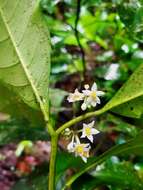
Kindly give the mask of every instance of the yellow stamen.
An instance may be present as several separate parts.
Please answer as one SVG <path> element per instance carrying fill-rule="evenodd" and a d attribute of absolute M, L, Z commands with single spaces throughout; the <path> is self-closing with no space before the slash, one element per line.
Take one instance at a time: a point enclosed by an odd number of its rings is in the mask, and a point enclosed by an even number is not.
<path fill-rule="evenodd" d="M 91 134 L 91 128 L 87 127 L 85 129 L 86 136 L 90 136 Z"/>
<path fill-rule="evenodd" d="M 76 100 L 80 99 L 80 95 L 74 95 L 73 99 Z"/>
<path fill-rule="evenodd" d="M 90 95 L 93 99 L 96 99 L 97 97 L 96 92 L 94 91 L 92 91 Z"/>
<path fill-rule="evenodd" d="M 76 152 L 79 154 L 83 154 L 84 150 L 84 147 L 82 145 L 78 145 L 75 149 L 75 153 Z"/>

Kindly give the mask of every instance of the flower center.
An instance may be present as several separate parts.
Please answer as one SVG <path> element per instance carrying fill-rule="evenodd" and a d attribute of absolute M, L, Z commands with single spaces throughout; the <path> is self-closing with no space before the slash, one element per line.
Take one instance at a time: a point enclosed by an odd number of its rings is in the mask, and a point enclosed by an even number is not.
<path fill-rule="evenodd" d="M 85 129 L 86 136 L 90 136 L 91 134 L 91 128 L 87 127 Z"/>
<path fill-rule="evenodd" d="M 83 146 L 79 145 L 78 145 L 75 150 L 78 154 L 83 154 L 84 151 Z"/>
<path fill-rule="evenodd" d="M 80 99 L 80 95 L 76 94 L 77 95 L 74 95 L 73 99 L 76 100 Z"/>
<path fill-rule="evenodd" d="M 93 99 L 96 99 L 97 96 L 95 91 L 92 91 L 90 95 Z"/>

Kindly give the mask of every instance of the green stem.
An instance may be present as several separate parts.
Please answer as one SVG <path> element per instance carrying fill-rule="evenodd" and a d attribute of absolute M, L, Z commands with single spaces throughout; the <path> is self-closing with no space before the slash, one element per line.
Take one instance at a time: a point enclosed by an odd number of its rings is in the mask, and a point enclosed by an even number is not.
<path fill-rule="evenodd" d="M 96 116 L 101 114 L 105 112 L 106 111 L 104 108 L 99 110 L 98 111 L 86 113 L 86 114 L 79 116 L 71 120 L 64 124 L 56 130 L 56 132 L 58 135 L 64 130 L 67 128 L 68 128 L 77 123 L 90 117 Z"/>
<path fill-rule="evenodd" d="M 102 114 L 103 113 L 106 111 L 108 111 L 104 108 L 94 112 L 90 112 L 86 114 L 79 116 L 69 121 L 63 125 L 58 129 L 55 131 L 51 125 L 50 126 L 50 122 L 47 127 L 50 132 L 51 140 L 51 155 L 50 159 L 49 176 L 48 189 L 51 190 L 55 190 L 55 167 L 57 151 L 58 137 L 61 132 L 67 128 L 68 128 L 73 125 L 81 121 L 90 117 L 91 117 Z"/>
<path fill-rule="evenodd" d="M 58 136 L 56 133 L 52 135 L 51 138 L 51 151 L 50 164 L 49 171 L 48 190 L 55 190 L 55 171 L 56 173 L 55 168 L 56 158 L 57 152 Z"/>

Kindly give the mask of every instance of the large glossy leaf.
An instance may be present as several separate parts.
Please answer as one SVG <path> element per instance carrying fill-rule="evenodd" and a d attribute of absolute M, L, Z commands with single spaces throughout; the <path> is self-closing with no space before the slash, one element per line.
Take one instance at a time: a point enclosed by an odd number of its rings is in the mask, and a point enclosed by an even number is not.
<path fill-rule="evenodd" d="M 142 84 L 143 78 L 143 64 L 141 64 L 137 70 L 133 73 L 129 79 L 121 88 L 111 100 L 107 103 L 103 109 L 103 112 L 108 110 L 112 109 L 112 111 L 116 112 L 122 115 L 130 117 L 135 117 L 137 118 L 141 116 L 143 112 L 143 82 Z"/>
<path fill-rule="evenodd" d="M 58 158 L 56 162 L 56 180 L 58 181 L 61 176 L 69 167 L 72 168 L 80 168 L 82 166 L 83 168 L 84 164 L 80 158 L 79 157 L 75 158 L 72 154 L 68 153 L 65 153 L 61 152 L 63 153 L 58 153 Z M 61 161 L 62 159 L 62 163 L 61 165 Z"/>
<path fill-rule="evenodd" d="M 16 94 L 17 105 L 19 101 L 33 108 L 38 108 L 40 104 L 40 106 L 47 106 L 48 96 L 48 89 L 50 66 L 50 55 L 49 34 L 39 7 L 39 0 L 22 0 L 24 1 L 16 0 L 7 1 L 0 0 L 0 79 L 1 83 L 5 85 L 6 88 L 10 89 L 12 93 Z"/>
<path fill-rule="evenodd" d="M 69 186 L 78 178 L 83 174 L 88 171 L 94 168 L 98 165 L 102 163 L 107 159 L 114 155 L 125 154 L 130 154 L 143 155 L 143 130 L 139 135 L 126 143 L 119 145 L 115 146 L 98 157 L 92 158 L 84 167 L 80 169 L 80 171 L 73 176 L 66 184 L 66 186 L 61 190 L 63 190 L 68 186 Z"/>
<path fill-rule="evenodd" d="M 26 119 L 33 125 L 39 125 L 44 124 L 42 115 L 39 110 L 32 109 L 32 108 L 27 106 L 27 104 L 22 101 L 18 96 L 18 95 L 0 83 L 0 111 L 4 112 L 5 113 L 9 113 L 10 115 L 21 119 L 21 118 Z M 49 92 L 49 96 L 51 108 L 51 112 L 55 114 L 56 112 L 57 114 L 60 110 L 61 104 L 64 98 L 67 94 L 67 92 L 59 89 L 51 89 L 50 87 Z"/>
<path fill-rule="evenodd" d="M 117 158 L 112 157 L 115 162 L 110 161 L 113 159 L 110 159 L 106 161 L 106 162 L 100 165 L 99 166 L 98 168 L 90 173 L 92 176 L 87 175 L 83 183 L 83 176 L 76 181 L 75 182 L 72 186 L 73 187 L 78 187 L 78 190 L 92 190 L 98 187 L 105 185 L 111 186 L 116 188 L 124 190 L 134 190 L 134 189 L 138 190 L 142 190 L 143 188 L 143 183 L 138 174 L 136 170 L 135 172 L 134 165 L 129 162 L 117 162 Z"/>
<path fill-rule="evenodd" d="M 30 107 L 20 99 L 18 95 L 6 87 L 2 84 L 0 82 L 0 111 L 4 113 L 7 113 L 14 117 L 18 119 L 24 119 L 28 120 L 31 124 L 32 125 L 37 126 L 45 123 L 42 122 L 44 122 L 43 117 L 40 111 L 41 110 L 37 110 Z"/>
<path fill-rule="evenodd" d="M 133 165 L 132 164 L 127 162 L 122 162 L 124 163 L 118 163 L 110 165 L 108 164 L 104 167 L 105 168 L 98 171 L 94 171 L 96 172 L 92 175 L 101 182 L 97 184 L 99 185 L 105 184 L 114 186 L 119 187 L 120 187 L 123 189 L 130 189 L 134 190 L 134 189 L 138 190 L 142 190 L 143 188 L 143 184 L 137 173 L 134 169 Z"/>

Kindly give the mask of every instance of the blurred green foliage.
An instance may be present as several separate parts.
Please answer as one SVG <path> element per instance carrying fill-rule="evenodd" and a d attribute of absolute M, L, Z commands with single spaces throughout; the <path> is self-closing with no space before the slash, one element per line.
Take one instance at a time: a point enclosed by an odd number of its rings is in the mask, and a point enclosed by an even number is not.
<path fill-rule="evenodd" d="M 72 118 L 72 114 L 64 103 L 64 99 L 68 92 L 66 91 L 72 91 L 79 86 L 83 74 L 85 83 L 91 83 L 95 80 L 99 86 L 106 94 L 103 100 L 103 104 L 110 100 L 113 96 L 135 70 L 143 61 L 143 0 L 81 0 L 79 8 L 76 0 L 41 0 L 41 8 L 51 34 L 52 52 L 52 65 L 50 81 L 52 89 L 50 94 L 51 98 L 50 104 L 52 113 L 51 117 L 54 124 L 58 124 Z M 105 188 L 111 190 L 120 190 L 124 189 L 133 190 L 143 189 L 142 185 L 143 177 L 143 160 L 142 156 L 123 156 L 113 157 L 105 162 L 98 172 L 94 167 L 93 173 L 89 173 L 81 176 L 72 186 L 73 190 L 77 189 L 82 190 L 91 190 L 97 187 L 100 189 Z M 142 127 L 143 119 L 131 119 L 122 117 L 117 114 L 110 113 L 97 118 L 97 127 L 108 137 L 104 143 L 104 147 L 99 147 L 99 153 L 103 153 L 106 148 L 109 148 L 109 141 L 111 141 L 111 145 L 120 145 L 128 140 L 132 137 L 136 137 L 139 133 Z M 46 134 L 46 130 L 39 125 L 38 121 L 33 127 L 24 120 L 15 122 L 10 120 L 9 122 L 0 124 L 0 144 L 8 143 L 12 141 L 18 141 L 26 139 L 31 140 L 46 140 L 49 138 Z M 61 186 L 65 184 L 67 177 L 64 173 L 69 167 L 74 168 L 73 173 L 76 173 L 78 168 L 82 166 L 81 160 L 76 159 L 69 154 L 63 153 L 58 155 L 57 168 L 57 190 L 61 190 Z M 32 177 L 32 184 L 42 190 L 46 189 L 45 175 L 47 177 L 47 168 L 45 168 L 45 172 L 43 176 L 38 173 L 38 177 L 33 175 Z M 28 180 L 20 182 L 15 186 L 15 190 L 23 184 L 23 188 L 28 189 L 27 183 Z M 97 142 L 102 144 L 102 138 Z M 54 87 L 59 88 L 53 90 Z M 139 101 L 139 106 L 141 106 Z"/>
<path fill-rule="evenodd" d="M 136 39 L 135 35 L 137 35 L 135 27 L 141 25 L 142 14 L 140 9 L 141 1 L 103 1 L 85 1 L 81 1 L 80 14 L 77 29 L 79 33 L 79 39 L 85 54 L 86 72 L 90 72 L 90 76 L 94 76 L 94 80 L 101 84 L 99 85 L 107 91 L 107 99 L 111 98 L 116 91 L 142 61 L 143 55 L 141 41 Z M 51 82 L 54 83 L 60 80 L 60 78 L 63 74 L 67 75 L 83 71 L 81 55 L 81 51 L 75 34 L 75 25 L 77 13 L 77 2 L 72 0 L 54 1 L 42 0 L 41 5 L 47 21 L 47 24 L 50 28 L 53 51 L 52 52 L 52 73 Z M 117 69 L 115 73 L 112 74 L 116 76 L 107 77 L 112 64 L 116 64 Z M 142 35 L 138 38 L 141 39 Z"/>
<path fill-rule="evenodd" d="M 85 78 L 85 82 L 90 83 L 96 81 L 100 88 L 107 92 L 103 102 L 104 103 L 111 99 L 116 92 L 124 83 L 134 71 L 143 61 L 143 48 L 142 44 L 143 40 L 143 27 L 142 22 L 143 18 L 142 7 L 143 1 L 139 0 L 95 0 L 91 0 L 87 1 L 83 0 L 80 3 L 80 14 L 77 3 L 78 1 L 71 0 L 53 1 L 41 0 L 41 6 L 47 22 L 47 24 L 50 28 L 52 48 L 52 60 L 51 83 L 52 85 L 73 92 L 75 79 L 74 76 L 84 72 L 82 50 L 84 53 L 84 58 L 86 65 Z M 121 163 L 112 163 L 104 165 L 104 169 L 100 171 L 100 175 L 96 175 L 95 179 L 86 180 L 88 177 L 81 176 L 81 188 L 79 185 L 79 180 L 71 187 L 74 189 L 91 190 L 97 187 L 105 185 L 107 189 L 113 190 L 130 189 L 143 189 L 139 184 L 140 179 L 136 171 L 134 171 L 134 161 L 125 164 L 126 157 L 121 157 Z M 115 114 L 107 114 L 109 115 L 97 117 L 97 124 L 100 130 L 109 134 L 110 138 L 115 140 L 114 144 L 121 144 L 132 137 L 134 137 L 138 134 L 140 130 L 137 126 L 142 124 L 141 120 L 131 119 L 124 119 Z M 79 17 L 78 24 L 76 23 L 78 15 Z M 76 29 L 78 32 L 78 37 L 76 34 Z M 138 160 L 138 164 L 143 162 Z M 113 179 L 116 175 L 117 180 Z M 141 167 L 138 171 L 142 171 Z M 86 183 L 82 183 L 84 179 Z M 81 47 L 79 44 L 80 40 Z"/>

